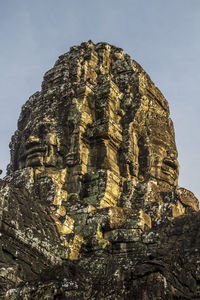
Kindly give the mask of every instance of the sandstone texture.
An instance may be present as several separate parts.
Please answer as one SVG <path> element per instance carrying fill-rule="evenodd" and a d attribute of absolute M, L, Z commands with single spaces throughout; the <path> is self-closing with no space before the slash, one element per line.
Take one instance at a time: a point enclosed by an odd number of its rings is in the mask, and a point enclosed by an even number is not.
<path fill-rule="evenodd" d="M 0 181 L 0 224 L 1 228 L 0 285 L 0 299 L 133 299 L 137 300 L 168 299 L 200 299 L 200 215 L 197 200 L 192 192 L 178 186 L 179 169 L 173 124 L 170 118 L 168 103 L 162 94 L 139 64 L 133 60 L 119 48 L 105 43 L 94 44 L 90 41 L 79 46 L 72 47 L 69 52 L 59 57 L 53 68 L 44 75 L 41 91 L 34 94 L 23 106 L 18 122 L 18 128 L 10 142 L 11 158 L 6 177 Z"/>

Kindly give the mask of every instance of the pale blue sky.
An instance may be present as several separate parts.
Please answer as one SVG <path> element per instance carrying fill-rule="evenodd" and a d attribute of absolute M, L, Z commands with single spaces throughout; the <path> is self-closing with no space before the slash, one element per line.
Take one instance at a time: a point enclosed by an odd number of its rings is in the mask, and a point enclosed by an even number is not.
<path fill-rule="evenodd" d="M 146 70 L 169 102 L 172 119 L 175 127 L 176 139 L 179 155 L 180 170 L 179 185 L 189 189 L 200 199 L 199 175 L 200 165 L 199 151 L 200 147 L 200 120 L 199 116 L 200 108 L 200 0 L 72 0 L 0 0 L 0 41 L 1 45 L 0 66 L 0 135 L 1 139 L 0 158 L 0 168 L 4 170 L 2 177 L 5 176 L 5 168 L 9 161 L 9 151 L 8 146 L 11 136 L 16 129 L 17 120 L 23 103 L 35 92 L 40 89 L 43 74 L 53 66 L 58 56 L 68 51 L 70 46 L 79 44 L 90 39 L 94 42 L 106 41 L 122 48 Z"/>

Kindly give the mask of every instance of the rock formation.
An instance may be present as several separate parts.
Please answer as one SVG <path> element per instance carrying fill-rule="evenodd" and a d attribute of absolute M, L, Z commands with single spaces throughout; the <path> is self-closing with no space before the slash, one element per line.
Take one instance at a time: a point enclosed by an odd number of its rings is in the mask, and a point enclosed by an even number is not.
<path fill-rule="evenodd" d="M 179 167 L 173 125 L 169 115 L 169 109 L 167 101 L 139 64 L 131 59 L 123 50 L 105 43 L 94 44 L 90 41 L 79 46 L 72 47 L 69 52 L 59 57 L 53 68 L 45 74 L 41 91 L 32 95 L 22 108 L 18 123 L 18 128 L 10 142 L 11 158 L 6 177 L 0 181 L 0 197 L 1 201 L 0 218 L 1 233 L 0 294 L 1 299 L 159 299 L 199 299 L 200 281 L 200 217 L 197 200 L 191 192 L 178 186 Z"/>

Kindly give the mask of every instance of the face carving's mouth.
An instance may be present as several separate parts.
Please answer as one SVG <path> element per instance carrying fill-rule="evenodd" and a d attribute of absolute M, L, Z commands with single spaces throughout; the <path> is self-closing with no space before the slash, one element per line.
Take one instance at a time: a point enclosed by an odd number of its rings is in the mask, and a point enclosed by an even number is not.
<path fill-rule="evenodd" d="M 164 164 L 169 167 L 173 169 L 173 170 L 177 170 L 177 164 L 172 160 L 168 158 L 165 158 L 163 161 Z"/>
<path fill-rule="evenodd" d="M 175 180 L 176 176 L 177 178 L 178 165 L 176 160 L 172 158 L 172 159 L 168 157 L 163 159 L 163 163 L 161 167 L 162 173 L 174 180 Z"/>
<path fill-rule="evenodd" d="M 25 157 L 28 159 L 39 156 L 43 156 L 45 152 L 46 152 L 45 147 L 40 146 L 36 146 L 31 148 L 25 152 Z"/>
<path fill-rule="evenodd" d="M 29 142 L 25 145 L 25 149 L 24 154 L 22 159 L 24 160 L 26 166 L 40 166 L 42 163 L 43 158 L 46 151 L 45 147 L 41 145 L 38 141 L 31 141 L 33 142 Z"/>

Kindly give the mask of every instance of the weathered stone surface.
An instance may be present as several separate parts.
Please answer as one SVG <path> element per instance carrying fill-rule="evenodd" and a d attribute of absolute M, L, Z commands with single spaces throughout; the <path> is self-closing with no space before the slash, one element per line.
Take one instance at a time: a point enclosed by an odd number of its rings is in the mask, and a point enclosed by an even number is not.
<path fill-rule="evenodd" d="M 1 236 L 0 282 L 0 298 L 5 299 L 198 299 L 200 284 L 199 224 L 200 220 L 198 201 L 192 193 L 178 186 L 178 176 L 179 170 L 173 125 L 169 115 L 168 103 L 139 64 L 134 61 L 120 49 L 105 43 L 94 44 L 90 41 L 79 46 L 72 47 L 69 52 L 59 57 L 54 67 L 45 74 L 41 91 L 34 94 L 24 105 L 18 122 L 18 128 L 10 142 L 11 160 L 6 177 L 0 181 L 0 214 Z"/>

